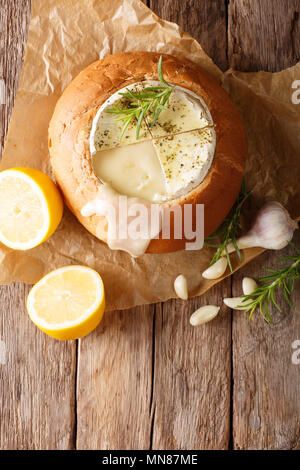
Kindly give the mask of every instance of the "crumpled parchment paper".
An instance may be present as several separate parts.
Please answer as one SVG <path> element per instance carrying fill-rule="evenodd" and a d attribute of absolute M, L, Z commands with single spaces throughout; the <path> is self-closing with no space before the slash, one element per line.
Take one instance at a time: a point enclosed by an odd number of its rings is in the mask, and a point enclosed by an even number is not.
<path fill-rule="evenodd" d="M 89 63 L 112 53 L 134 50 L 154 51 L 182 55 L 199 64 L 220 80 L 241 111 L 246 124 L 249 140 L 249 154 L 246 177 L 256 203 L 260 204 L 267 199 L 275 199 L 283 203 L 295 218 L 300 215 L 299 181 L 300 177 L 300 105 L 292 103 L 293 81 L 300 77 L 300 64 L 278 73 L 241 73 L 230 70 L 223 74 L 190 35 L 182 32 L 177 25 L 160 19 L 139 0 L 33 0 L 31 21 L 26 53 L 17 95 L 1 163 L 0 169 L 18 166 L 28 166 L 37 168 L 51 175 L 47 144 L 47 134 L 48 124 L 57 100 L 68 83 Z M 213 253 L 211 248 L 160 255 L 146 254 L 136 260 L 123 252 L 113 251 L 86 231 L 65 207 L 64 217 L 56 233 L 44 244 L 27 252 L 17 252 L 0 245 L 0 283 L 9 283 L 13 281 L 36 282 L 46 273 L 63 265 L 82 264 L 92 267 L 102 275 L 107 293 L 107 310 L 123 309 L 142 304 L 163 301 L 175 296 L 173 284 L 175 278 L 180 272 L 186 276 L 193 295 L 200 295 L 220 280 L 210 281 L 202 279 L 201 273 L 208 265 Z M 242 263 L 233 255 L 233 266 L 237 269 L 261 253 L 263 249 L 250 249 L 245 251 Z"/>

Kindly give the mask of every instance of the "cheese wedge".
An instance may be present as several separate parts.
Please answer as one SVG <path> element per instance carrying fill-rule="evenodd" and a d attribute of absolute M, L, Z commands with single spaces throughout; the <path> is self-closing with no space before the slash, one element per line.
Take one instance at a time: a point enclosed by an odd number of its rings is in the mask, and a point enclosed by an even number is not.
<path fill-rule="evenodd" d="M 155 137 L 159 137 L 193 130 L 203 128 L 209 126 L 213 126 L 213 122 L 209 111 L 204 101 L 194 93 L 189 90 L 176 86 L 171 93 L 170 98 L 164 110 L 162 110 L 154 126 L 152 126 L 152 120 L 153 116 L 151 114 L 146 117 L 146 121 L 152 136 Z M 159 82 L 151 82 L 151 86 L 159 85 Z"/>
<path fill-rule="evenodd" d="M 137 142 L 136 136 L 137 130 L 137 120 L 133 120 L 128 126 L 123 136 L 122 135 L 122 130 L 123 122 L 117 119 L 121 116 L 117 114 L 113 114 L 106 112 L 111 110 L 115 107 L 122 109 L 128 109 L 128 99 L 120 94 L 127 91 L 127 89 L 136 92 L 138 92 L 142 87 L 142 83 L 135 83 L 123 88 L 107 99 L 99 109 L 93 121 L 90 137 L 90 149 L 92 154 L 98 151 L 131 144 Z M 142 141 L 146 139 L 150 139 L 151 135 L 144 119 L 141 125 L 138 142 Z"/>
<path fill-rule="evenodd" d="M 214 128 L 199 130 L 187 132 L 154 140 L 153 142 L 156 149 L 157 155 L 163 170 L 167 189 L 168 199 L 172 199 L 178 197 L 191 190 L 202 182 L 206 175 L 212 163 L 215 150 L 216 138 Z"/>
<path fill-rule="evenodd" d="M 107 150 L 103 150 L 93 155 L 93 166 L 95 173 L 102 181 L 108 183 L 116 191 L 122 194 L 132 197 L 137 197 L 152 202 L 156 202 L 168 197 L 167 192 L 167 188 L 164 174 L 154 146 L 151 140 L 130 145 Z"/>

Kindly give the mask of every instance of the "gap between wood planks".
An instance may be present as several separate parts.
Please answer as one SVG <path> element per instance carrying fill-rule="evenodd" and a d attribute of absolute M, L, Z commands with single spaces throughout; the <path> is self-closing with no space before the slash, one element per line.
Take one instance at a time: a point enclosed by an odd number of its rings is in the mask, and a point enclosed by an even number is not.
<path fill-rule="evenodd" d="M 150 428 L 150 442 L 149 449 L 152 450 L 153 444 L 153 438 L 155 419 L 155 414 L 156 406 L 153 401 L 154 395 L 154 389 L 155 367 L 155 342 L 156 320 L 156 307 L 155 305 L 153 316 L 153 320 L 152 341 L 152 366 L 151 371 L 152 375 L 151 376 L 151 385 L 150 406 L 150 421 L 151 419 Z"/>

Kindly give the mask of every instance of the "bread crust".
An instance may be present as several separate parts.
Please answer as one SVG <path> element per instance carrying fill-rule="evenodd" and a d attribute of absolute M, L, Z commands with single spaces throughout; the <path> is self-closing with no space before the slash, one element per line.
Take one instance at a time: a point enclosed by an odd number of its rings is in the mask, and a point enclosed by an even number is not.
<path fill-rule="evenodd" d="M 106 243 L 107 220 L 104 216 L 83 217 L 80 211 L 85 204 L 96 197 L 100 182 L 93 172 L 89 147 L 89 136 L 93 120 L 99 107 L 114 93 L 129 84 L 144 80 L 157 80 L 157 66 L 160 54 L 148 52 L 124 52 L 109 56 L 93 63 L 83 70 L 66 88 L 57 103 L 49 127 L 49 144 L 50 160 L 56 180 L 62 191 L 67 205 L 86 229 Z M 202 183 L 186 195 L 171 202 L 170 205 L 195 204 L 204 204 L 204 236 L 208 236 L 222 223 L 236 200 L 242 180 L 247 152 L 247 140 L 245 128 L 238 110 L 224 90 L 210 74 L 192 62 L 182 57 L 163 54 L 163 68 L 164 76 L 168 82 L 189 89 L 203 98 L 209 109 L 215 126 L 216 138 L 216 146 L 214 159 L 210 169 Z M 152 239 L 147 249 L 147 253 L 159 253 L 175 251 L 185 248 L 186 239 L 177 240 L 172 239 Z"/>

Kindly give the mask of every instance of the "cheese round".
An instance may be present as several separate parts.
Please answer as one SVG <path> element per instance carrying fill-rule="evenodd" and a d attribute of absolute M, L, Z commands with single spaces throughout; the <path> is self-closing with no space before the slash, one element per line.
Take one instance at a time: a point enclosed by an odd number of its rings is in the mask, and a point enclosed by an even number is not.
<path fill-rule="evenodd" d="M 128 52 L 113 55 L 92 64 L 81 72 L 68 86 L 57 103 L 49 128 L 49 147 L 51 164 L 57 181 L 62 190 L 67 204 L 84 226 L 97 237 L 112 246 L 109 239 L 109 219 L 103 208 L 113 193 L 127 196 L 129 204 L 142 200 L 144 204 L 155 203 L 165 207 L 204 204 L 204 236 L 208 236 L 220 225 L 230 210 L 237 197 L 242 179 L 247 151 L 246 133 L 239 112 L 223 89 L 211 75 L 193 63 L 181 57 L 163 54 L 163 73 L 166 80 L 174 86 L 168 105 L 160 114 L 155 126 L 151 126 L 151 114 L 145 117 L 141 125 L 139 139 L 136 138 L 136 122 L 132 121 L 121 138 L 122 122 L 116 120 L 116 116 L 106 112 L 114 106 L 127 107 L 126 100 L 120 93 L 127 89 L 138 91 L 147 86 L 158 85 L 157 66 L 160 54 L 145 52 Z M 172 226 L 170 239 L 155 238 L 153 233 L 149 234 L 149 242 L 143 244 L 143 250 L 152 253 L 167 252 L 185 248 L 186 238 L 176 239 Z M 141 247 L 131 249 L 130 245 L 122 248 L 134 255 L 141 254 Z"/>
<path fill-rule="evenodd" d="M 110 97 L 99 109 L 93 121 L 90 137 L 90 148 L 94 170 L 101 181 L 105 181 L 122 194 L 141 197 L 152 202 L 162 202 L 175 199 L 191 190 L 200 184 L 206 175 L 211 165 L 215 149 L 215 132 L 212 119 L 209 111 L 203 100 L 192 92 L 181 87 L 175 85 L 168 102 L 160 114 L 155 125 L 151 127 L 151 116 L 147 115 L 142 122 L 138 143 L 136 136 L 136 121 L 131 122 L 122 136 L 122 123 L 111 112 L 115 106 L 123 110 L 128 104 L 128 99 L 123 96 L 123 92 L 136 92 L 146 87 L 160 86 L 160 82 L 151 80 L 133 84 L 121 89 Z"/>

